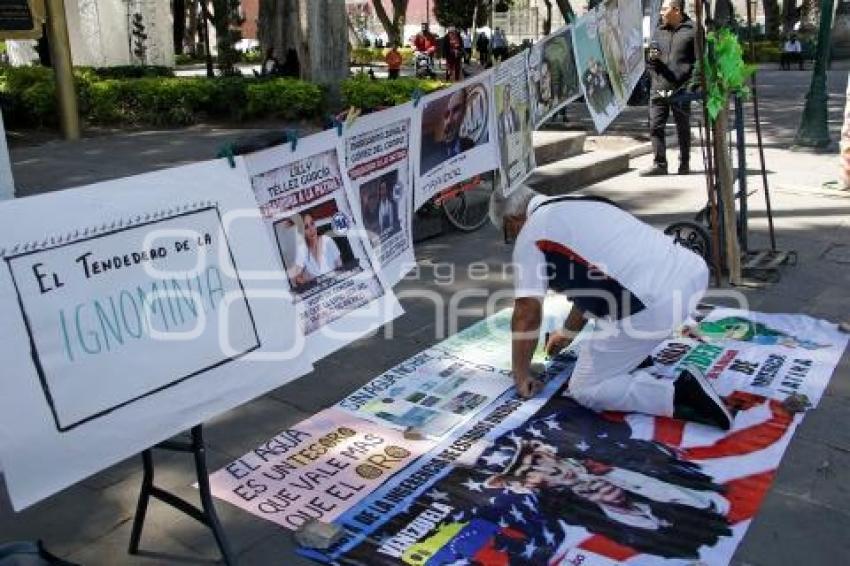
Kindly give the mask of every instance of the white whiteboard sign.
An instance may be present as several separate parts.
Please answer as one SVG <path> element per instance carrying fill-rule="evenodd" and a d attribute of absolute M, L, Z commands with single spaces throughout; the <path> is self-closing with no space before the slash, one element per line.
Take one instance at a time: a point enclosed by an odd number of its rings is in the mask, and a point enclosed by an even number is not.
<path fill-rule="evenodd" d="M 288 291 L 281 284 L 243 276 L 267 262 L 273 251 L 261 224 L 245 212 L 256 211 L 242 160 L 233 169 L 223 162 L 208 162 L 0 204 L 0 318 L 3 322 L 2 358 L 7 360 L 0 382 L 0 454 L 14 508 L 21 509 L 93 473 L 301 375 L 311 369 Z M 44 454 L 62 465 L 45 465 Z"/>

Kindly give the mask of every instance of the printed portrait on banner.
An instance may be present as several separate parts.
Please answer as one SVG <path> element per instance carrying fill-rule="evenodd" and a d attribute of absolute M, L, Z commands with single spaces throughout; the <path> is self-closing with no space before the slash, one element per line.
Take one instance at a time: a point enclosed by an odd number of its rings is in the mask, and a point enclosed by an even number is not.
<path fill-rule="evenodd" d="M 568 103 L 578 98 L 581 94 L 573 47 L 573 27 L 567 26 L 542 39 L 531 47 L 528 54 L 529 84 L 532 103 L 534 127 L 538 127 Z"/>
<path fill-rule="evenodd" d="M 529 89 L 527 58 L 524 52 L 501 63 L 494 72 L 494 88 L 497 129 L 501 160 L 501 190 L 507 195 L 530 175 L 536 165 L 532 135 L 533 127 L 531 116 L 532 111 Z"/>
<path fill-rule="evenodd" d="M 478 174 L 496 169 L 498 165 L 495 137 L 495 128 L 491 118 L 491 105 L 493 101 L 492 72 L 486 72 L 447 89 L 440 91 L 422 99 L 418 106 L 419 135 L 418 154 L 418 169 L 415 204 L 417 209 L 440 191 Z"/>
<path fill-rule="evenodd" d="M 412 204 L 413 192 L 411 148 L 412 104 L 406 104 L 358 119 L 345 133 L 345 163 L 353 194 L 351 199 L 358 208 L 371 246 L 387 285 L 394 286 L 414 264 L 412 233 Z"/>
<path fill-rule="evenodd" d="M 245 160 L 251 175 L 251 183 L 261 216 L 278 251 L 281 264 L 298 308 L 304 332 L 313 351 L 326 353 L 358 338 L 358 332 L 347 327 L 344 319 L 353 312 L 386 301 L 390 310 L 377 309 L 372 318 L 359 317 L 359 323 L 374 328 L 398 313 L 397 302 L 379 275 L 379 269 L 359 216 L 359 209 L 353 206 L 349 197 L 348 179 L 340 165 L 337 134 L 333 131 L 315 135 L 300 141 L 298 150 L 294 152 L 288 144 L 247 155 Z M 330 325 L 335 325 L 330 333 L 314 339 L 312 335 Z"/>
<path fill-rule="evenodd" d="M 588 12 L 578 19 L 574 27 L 574 52 L 582 90 L 589 111 L 597 131 L 602 132 L 616 117 L 624 106 L 624 101 L 619 100 L 615 94 L 610 75 L 600 41 L 599 26 L 599 9 Z"/>

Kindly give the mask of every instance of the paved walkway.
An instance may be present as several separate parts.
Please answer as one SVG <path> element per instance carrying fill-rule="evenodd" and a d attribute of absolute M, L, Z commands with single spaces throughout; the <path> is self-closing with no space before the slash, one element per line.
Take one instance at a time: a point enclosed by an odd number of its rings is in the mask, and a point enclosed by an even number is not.
<path fill-rule="evenodd" d="M 797 119 L 808 72 L 787 82 L 780 76 L 767 76 L 764 90 L 764 117 L 773 116 L 770 128 L 766 127 L 770 176 L 779 248 L 799 252 L 799 265 L 783 269 L 781 282 L 765 289 L 743 289 L 753 309 L 774 312 L 800 312 L 835 320 L 850 318 L 847 290 L 850 286 L 850 202 L 845 193 L 821 191 L 819 182 L 836 178 L 836 156 L 791 153 L 785 147 Z M 850 404 L 850 356 L 846 353 L 819 408 L 808 416 L 788 450 L 774 486 L 736 556 L 736 565 L 841 564 L 850 550 Z M 149 551 L 137 559 L 125 554 L 141 476 L 140 460 L 133 457 L 19 514 L 12 514 L 4 495 L 0 495 L 0 540 L 43 538 L 51 550 L 82 564 L 161 564 L 211 562 L 218 558 L 210 533 L 193 521 L 153 502 L 141 545 Z M 214 470 L 283 429 L 332 404 L 379 373 L 445 337 L 431 301 L 403 299 L 406 314 L 394 323 L 391 341 L 384 332 L 359 341 L 318 363 L 312 374 L 219 417 L 207 426 L 210 468 Z M 224 133 L 199 128 L 183 132 L 156 132 L 16 149 L 11 154 L 21 192 L 26 194 L 208 157 Z M 458 291 L 481 289 L 488 293 L 511 286 L 501 269 L 511 255 L 498 233 L 489 226 L 473 234 L 450 233 L 417 246 L 419 277 L 402 282 L 397 292 L 425 288 L 447 299 Z M 672 221 L 689 218 L 705 201 L 705 187 L 701 175 L 642 179 L 634 171 L 586 189 L 590 193 L 608 196 L 653 225 L 662 227 Z M 307 564 L 293 553 L 291 534 L 222 502 L 217 507 L 241 564 Z M 167 454 L 158 461 L 158 482 L 184 496 L 196 498 L 189 459 Z M 765 246 L 766 228 L 763 193 L 751 196 L 752 245 Z M 846 76 L 831 77 L 831 114 L 840 115 Z M 468 277 L 471 262 L 484 262 L 494 269 L 486 280 Z M 471 293 L 466 309 L 482 308 L 485 300 Z M 462 328 L 481 318 L 484 310 L 455 322 Z M 637 160 L 637 167 L 647 166 L 649 156 Z M 46 455 L 44 465 L 62 465 Z M 760 188 L 759 178 L 751 175 L 751 186 Z M 696 151 L 692 163 L 701 163 Z"/>

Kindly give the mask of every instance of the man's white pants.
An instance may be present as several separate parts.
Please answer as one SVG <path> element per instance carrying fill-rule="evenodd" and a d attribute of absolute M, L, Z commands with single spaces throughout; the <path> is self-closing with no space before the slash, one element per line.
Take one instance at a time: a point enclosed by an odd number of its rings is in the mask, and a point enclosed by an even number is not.
<path fill-rule="evenodd" d="M 616 321 L 598 319 L 595 330 L 577 346 L 578 359 L 568 386 L 571 396 L 582 405 L 597 411 L 606 410 L 643 413 L 660 416 L 672 416 L 674 409 L 674 379 L 658 378 L 648 371 L 635 369 L 671 332 L 685 321 L 706 290 L 708 281 L 708 269 L 701 263 L 700 268 L 690 273 L 688 278 L 669 290 L 669 298 L 646 308 L 635 315 Z"/>

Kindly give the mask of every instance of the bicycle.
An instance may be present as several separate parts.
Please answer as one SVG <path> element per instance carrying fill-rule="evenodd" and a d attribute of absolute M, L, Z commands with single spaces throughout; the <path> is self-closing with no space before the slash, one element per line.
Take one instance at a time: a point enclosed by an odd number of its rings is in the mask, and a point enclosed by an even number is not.
<path fill-rule="evenodd" d="M 478 175 L 442 191 L 431 199 L 433 203 L 442 209 L 443 213 L 452 225 L 461 231 L 470 232 L 477 230 L 487 222 L 489 215 L 489 201 L 495 185 L 495 175 L 493 171 L 485 174 Z"/>

